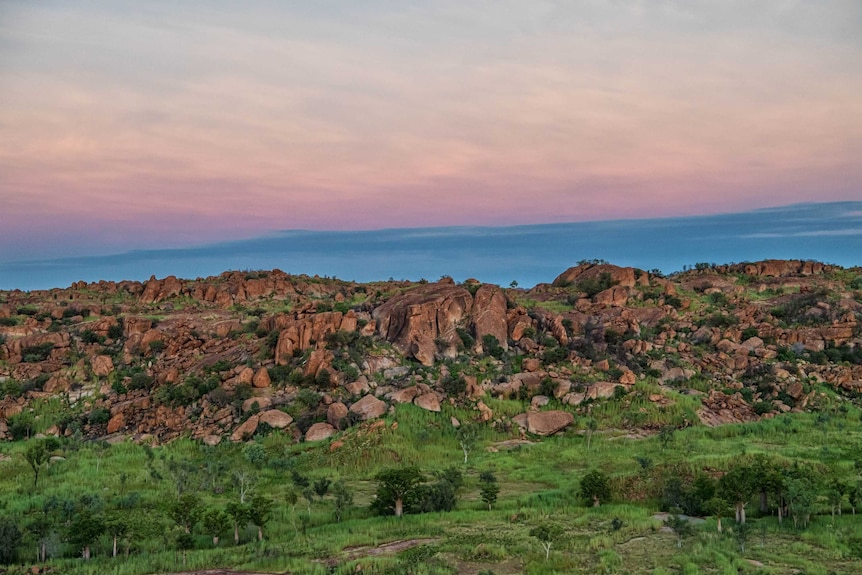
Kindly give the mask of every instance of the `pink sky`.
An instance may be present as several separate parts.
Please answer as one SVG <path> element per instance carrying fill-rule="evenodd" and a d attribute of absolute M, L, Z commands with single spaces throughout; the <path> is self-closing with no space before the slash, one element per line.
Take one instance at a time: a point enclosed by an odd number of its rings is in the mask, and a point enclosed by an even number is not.
<path fill-rule="evenodd" d="M 170 2 L 4 3 L 0 15 L 0 261 L 194 244 L 253 236 L 279 229 L 362 229 L 392 227 L 513 224 L 717 213 L 801 202 L 862 199 L 862 4 L 855 0 L 747 2 L 498 2 L 469 4 L 452 1 L 411 8 L 400 2 L 313 3 L 297 9 L 288 3 L 209 3 L 202 5 Z"/>

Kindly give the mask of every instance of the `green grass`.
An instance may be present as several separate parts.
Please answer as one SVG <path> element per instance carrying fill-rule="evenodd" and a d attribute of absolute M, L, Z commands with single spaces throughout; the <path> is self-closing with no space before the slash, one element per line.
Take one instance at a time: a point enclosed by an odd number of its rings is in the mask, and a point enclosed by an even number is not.
<path fill-rule="evenodd" d="M 51 566 L 58 572 L 134 575 L 228 566 L 236 568 L 299 573 L 352 573 L 360 564 L 364 573 L 477 573 L 481 568 L 500 573 L 785 573 L 794 570 L 807 573 L 860 572 L 853 540 L 862 529 L 862 517 L 846 512 L 833 520 L 824 501 L 820 499 L 810 528 L 800 532 L 772 517 L 757 518 L 755 501 L 749 507 L 754 526 L 744 556 L 732 537 L 716 533 L 714 519 L 709 519 L 677 550 L 673 534 L 664 532 L 654 516 L 659 504 L 650 494 L 636 493 L 644 485 L 670 470 L 679 473 L 726 469 L 741 456 L 760 453 L 823 465 L 844 479 L 858 478 L 855 460 L 862 458 L 859 409 L 836 410 L 828 422 L 818 422 L 816 414 L 793 414 L 749 424 L 709 428 L 695 426 L 678 430 L 664 450 L 656 436 L 632 440 L 616 425 L 626 419 L 625 398 L 594 405 L 591 414 L 601 422 L 588 450 L 584 434 L 576 428 L 513 450 L 487 449 L 502 441 L 518 437 L 518 432 L 483 429 L 466 465 L 449 421 L 452 416 L 468 422 L 477 412 L 447 405 L 439 415 L 401 404 L 377 431 L 361 425 L 337 438 L 345 443 L 332 451 L 331 442 L 296 444 L 289 435 L 275 433 L 261 440 L 270 461 L 283 462 L 251 469 L 258 479 L 255 489 L 277 502 L 263 543 L 257 543 L 252 525 L 242 531 L 242 545 L 234 546 L 230 532 L 223 534 L 220 548 L 213 550 L 208 536 L 198 529 L 184 566 L 174 543 L 177 530 L 163 512 L 176 490 L 168 460 L 188 461 L 197 477 L 193 486 L 208 506 L 222 506 L 238 497 L 230 481 L 231 470 L 249 466 L 239 445 L 225 444 L 210 449 L 188 439 L 151 449 L 129 442 L 109 446 L 65 440 L 62 458 L 50 464 L 33 490 L 32 474 L 23 457 L 26 442 L 0 445 L 0 515 L 31 521 L 51 498 L 74 500 L 95 493 L 108 509 L 112 500 L 126 493 L 140 493 L 137 513 L 150 517 L 157 527 L 135 543 L 129 558 L 110 559 L 110 539 L 104 535 L 93 548 L 94 560 L 83 562 L 59 535 L 52 543 Z M 406 464 L 417 464 L 427 476 L 452 465 L 462 470 L 466 479 L 457 508 L 452 512 L 408 515 L 400 519 L 372 516 L 368 508 L 377 487 L 373 477 L 382 470 Z M 290 480 L 290 469 L 314 478 L 343 478 L 354 493 L 355 506 L 341 524 L 334 521 L 332 495 L 308 504 L 302 497 L 294 506 L 286 503 L 297 489 Z M 594 468 L 607 473 L 617 491 L 614 500 L 598 508 L 585 507 L 578 496 L 579 478 Z M 529 530 L 544 521 L 560 524 L 565 535 L 553 544 L 549 561 Z M 659 422 L 689 416 L 697 406 L 696 398 L 671 393 L 672 404 L 665 413 L 646 413 Z M 493 471 L 503 489 L 491 512 L 479 498 L 479 472 Z M 368 550 L 386 542 L 428 538 L 430 543 L 395 554 L 368 555 Z M 641 396 L 655 390 L 652 383 L 638 383 L 628 398 L 628 410 L 648 408 Z M 520 401 L 486 400 L 496 414 L 514 414 L 524 409 Z M 29 535 L 22 560 L 29 563 L 35 543 Z M 644 472 L 635 458 L 648 458 L 655 464 L 650 472 Z M 50 420 L 51 403 L 41 406 L 39 416 Z M 223 462 L 224 469 L 207 471 L 216 462 Z M 760 524 L 766 528 L 761 542 Z"/>

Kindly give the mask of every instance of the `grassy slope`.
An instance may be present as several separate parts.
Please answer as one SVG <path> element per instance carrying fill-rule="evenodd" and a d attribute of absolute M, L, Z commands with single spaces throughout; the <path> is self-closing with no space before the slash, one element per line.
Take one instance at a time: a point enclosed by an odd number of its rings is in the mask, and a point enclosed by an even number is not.
<path fill-rule="evenodd" d="M 578 481 L 589 469 L 599 468 L 610 475 L 619 492 L 643 473 L 635 457 L 651 458 L 657 470 L 722 470 L 742 454 L 764 453 L 829 465 L 846 479 L 858 479 L 853 463 L 862 457 L 859 409 L 835 409 L 827 422 L 808 414 L 794 414 L 756 423 L 715 428 L 693 427 L 676 432 L 673 442 L 663 451 L 657 438 L 631 439 L 615 429 L 613 403 L 597 413 L 604 429 L 597 432 L 588 451 L 583 435 L 575 430 L 513 450 L 487 450 L 496 442 L 514 437 L 487 429 L 466 465 L 448 420 L 453 415 L 465 420 L 471 415 L 448 406 L 439 415 L 402 404 L 383 430 L 347 433 L 343 447 L 330 452 L 329 444 L 293 444 L 292 439 L 274 434 L 262 440 L 270 460 L 283 463 L 255 469 L 259 479 L 256 489 L 278 502 L 263 545 L 255 543 L 252 526 L 243 533 L 244 544 L 235 548 L 227 532 L 219 549 L 213 551 L 208 536 L 198 532 L 195 550 L 189 552 L 186 569 L 223 566 L 297 573 L 353 573 L 359 563 L 365 573 L 476 573 L 485 568 L 497 573 L 713 573 L 762 572 L 849 573 L 862 571 L 849 543 L 853 534 L 862 530 L 862 519 L 847 513 L 833 520 L 824 501 L 820 501 L 820 513 L 807 530 L 778 529 L 775 518 L 757 519 L 744 557 L 732 538 L 715 534 L 715 520 L 707 520 L 680 550 L 652 515 L 658 509 L 654 498 L 625 503 L 621 497 L 597 509 L 585 507 L 577 498 Z M 184 440 L 153 450 L 151 466 L 163 477 L 159 481 L 150 476 L 146 448 L 129 443 L 103 448 L 93 444 L 66 445 L 64 461 L 53 462 L 34 492 L 21 443 L 1 446 L 10 457 L 0 463 L 0 514 L 31 515 L 52 495 L 68 499 L 96 493 L 106 500 L 121 493 L 140 492 L 144 516 L 156 524 L 129 558 L 109 559 L 110 540 L 105 536 L 94 549 L 95 559 L 89 562 L 69 558 L 53 560 L 59 572 L 137 574 L 182 570 L 182 561 L 172 547 L 176 530 L 159 510 L 176 491 L 164 461 L 170 457 L 196 462 L 199 469 L 208 462 L 223 461 L 233 468 L 249 465 L 237 444 L 207 448 Z M 427 473 L 454 465 L 464 470 L 467 481 L 456 511 L 393 518 L 371 516 L 367 509 L 375 488 L 374 475 L 380 470 L 403 464 L 417 464 Z M 288 467 L 311 477 L 344 478 L 355 493 L 355 507 L 345 522 L 334 523 L 332 495 L 310 505 L 302 498 L 293 507 L 283 503 L 293 487 Z M 533 526 L 548 519 L 563 525 L 566 533 L 554 546 L 548 562 L 537 541 L 527 535 Z M 222 506 L 235 497 L 228 470 L 221 470 L 201 493 L 210 504 Z M 435 542 L 394 555 L 365 557 L 362 548 L 410 538 L 432 538 Z M 479 499 L 478 472 L 492 470 L 503 486 L 497 506 L 490 513 Z M 522 407 L 515 402 L 496 402 L 495 409 L 515 412 Z M 224 493 L 212 493 L 212 482 L 224 484 Z M 614 517 L 624 522 L 618 531 L 610 527 Z M 650 494 L 631 489 L 628 496 Z"/>

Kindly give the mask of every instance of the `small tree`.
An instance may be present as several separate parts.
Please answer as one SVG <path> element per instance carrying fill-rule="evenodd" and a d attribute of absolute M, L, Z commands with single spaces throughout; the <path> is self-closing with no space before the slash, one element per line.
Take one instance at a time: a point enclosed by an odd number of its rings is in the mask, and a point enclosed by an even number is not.
<path fill-rule="evenodd" d="M 199 519 L 202 511 L 201 502 L 198 496 L 193 493 L 185 493 L 169 504 L 168 511 L 169 517 L 186 533 L 190 533 L 192 529 Z"/>
<path fill-rule="evenodd" d="M 182 552 L 182 564 L 185 568 L 187 557 L 187 551 L 194 548 L 194 537 L 190 533 L 184 532 L 180 532 L 176 537 L 176 548 Z"/>
<path fill-rule="evenodd" d="M 670 515 L 666 522 L 667 526 L 677 535 L 677 548 L 681 548 L 682 546 L 683 539 L 689 537 L 694 533 L 694 529 L 690 521 L 675 513 Z"/>
<path fill-rule="evenodd" d="M 233 521 L 234 529 L 234 541 L 237 546 L 240 540 L 239 535 L 239 529 L 241 525 L 244 527 L 249 520 L 249 510 L 247 505 L 235 502 L 231 502 L 227 504 L 226 511 L 229 518 Z"/>
<path fill-rule="evenodd" d="M 378 484 L 374 506 L 379 513 L 385 513 L 391 510 L 397 518 L 403 515 L 405 504 L 411 503 L 418 494 L 418 489 L 423 480 L 423 476 L 417 467 L 412 466 L 404 468 L 394 469 L 381 472 L 376 477 Z"/>
<path fill-rule="evenodd" d="M 40 473 L 43 468 L 49 461 L 53 451 L 59 448 L 59 442 L 56 438 L 50 437 L 49 438 L 41 439 L 32 442 L 25 448 L 24 457 L 34 474 L 34 479 L 33 488 L 36 489 Z"/>
<path fill-rule="evenodd" d="M 337 522 L 340 522 L 349 509 L 353 506 L 353 494 L 343 480 L 338 480 L 333 484 L 332 491 L 334 498 L 335 516 Z"/>
<path fill-rule="evenodd" d="M 600 506 L 601 502 L 610 499 L 610 490 L 608 476 L 598 470 L 594 470 L 590 472 L 581 480 L 580 491 L 581 498 L 586 502 L 591 502 L 596 507 Z"/>
<path fill-rule="evenodd" d="M 729 512 L 730 506 L 727 501 L 719 497 L 713 497 L 707 501 L 704 505 L 706 509 L 717 521 L 717 530 L 720 534 L 722 531 L 722 517 Z"/>
<path fill-rule="evenodd" d="M 68 528 L 68 534 L 71 544 L 82 550 L 82 556 L 85 560 L 89 560 L 91 556 L 90 546 L 105 532 L 105 524 L 103 518 L 97 515 L 93 515 L 89 510 L 84 509 L 74 517 Z"/>
<path fill-rule="evenodd" d="M 480 489 L 480 495 L 483 502 L 487 504 L 489 512 L 492 508 L 492 504 L 496 503 L 498 495 L 500 491 L 500 486 L 495 482 L 485 482 Z"/>
<path fill-rule="evenodd" d="M 22 541 L 23 535 L 16 521 L 10 517 L 0 517 L 0 565 L 10 564 L 16 560 L 18 547 Z"/>
<path fill-rule="evenodd" d="M 563 533 L 563 529 L 558 524 L 547 523 L 538 526 L 531 529 L 530 536 L 535 537 L 540 543 L 545 552 L 545 560 L 547 561 L 549 558 L 550 551 L 553 544 Z"/>
<path fill-rule="evenodd" d="M 330 491 L 331 481 L 327 478 L 320 478 L 313 483 L 313 490 L 316 495 L 322 499 Z"/>
<path fill-rule="evenodd" d="M 718 492 L 721 497 L 730 502 L 733 502 L 735 509 L 735 517 L 737 524 L 744 524 L 746 519 L 745 512 L 745 507 L 753 495 L 756 488 L 753 475 L 751 468 L 745 465 L 738 465 L 728 471 L 725 475 L 720 478 L 718 485 Z"/>
<path fill-rule="evenodd" d="M 249 508 L 249 519 L 258 529 L 258 540 L 263 542 L 263 528 L 269 520 L 274 502 L 260 494 L 255 494 L 252 498 Z"/>
<path fill-rule="evenodd" d="M 751 531 L 751 527 L 750 524 L 740 523 L 735 525 L 733 531 L 734 537 L 736 541 L 739 546 L 741 554 L 744 554 L 747 541 Z"/>
<path fill-rule="evenodd" d="M 476 426 L 477 425 L 465 423 L 456 429 L 456 436 L 460 447 L 464 456 L 463 463 L 466 465 L 470 453 L 473 449 L 478 441 L 478 430 Z"/>
<path fill-rule="evenodd" d="M 217 548 L 221 534 L 229 529 L 231 519 L 223 510 L 216 508 L 211 508 L 204 513 L 202 519 L 203 526 L 207 534 L 212 536 L 213 546 Z"/>
<path fill-rule="evenodd" d="M 673 440 L 676 429 L 676 427 L 672 425 L 664 425 L 660 430 L 658 437 L 662 450 L 665 450 Z"/>

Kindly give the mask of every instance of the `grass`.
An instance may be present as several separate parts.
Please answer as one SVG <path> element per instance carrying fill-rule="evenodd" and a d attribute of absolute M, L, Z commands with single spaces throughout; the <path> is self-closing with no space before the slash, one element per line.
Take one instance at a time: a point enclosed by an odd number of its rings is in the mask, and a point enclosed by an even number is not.
<path fill-rule="evenodd" d="M 0 445 L 0 515 L 31 521 L 51 498 L 74 501 L 94 494 L 107 510 L 115 498 L 135 492 L 141 495 L 133 516 L 149 517 L 155 526 L 132 544 L 133 554 L 120 560 L 109 559 L 110 539 L 104 535 L 94 547 L 94 560 L 78 560 L 57 530 L 49 563 L 57 572 L 132 575 L 222 566 L 296 573 L 352 573 L 360 564 L 364 573 L 477 573 L 480 567 L 498 573 L 782 573 L 796 570 L 807 573 L 858 572 L 858 548 L 851 542 L 862 525 L 862 517 L 846 512 L 833 520 L 824 501 L 818 501 L 817 514 L 806 531 L 778 526 L 775 517 L 757 518 L 752 505 L 753 524 L 766 526 L 763 537 L 755 527 L 743 555 L 733 537 L 717 535 L 714 520 L 709 519 L 677 550 L 673 534 L 664 532 L 656 518 L 657 500 L 619 492 L 643 471 L 635 458 L 651 459 L 656 478 L 664 470 L 725 469 L 742 454 L 764 453 L 823 465 L 847 479 L 858 477 L 854 462 L 862 457 L 859 409 L 836 410 L 825 424 L 814 414 L 791 414 L 755 423 L 711 428 L 696 426 L 678 430 L 665 449 L 656 437 L 630 439 L 617 425 L 627 417 L 624 398 L 593 406 L 592 415 L 601 423 L 588 450 L 585 437 L 577 428 L 514 450 L 489 450 L 495 443 L 518 435 L 484 428 L 466 466 L 448 418 L 454 416 L 466 422 L 477 412 L 448 405 L 437 415 L 408 404 L 400 405 L 382 428 L 359 427 L 340 436 L 344 444 L 333 451 L 330 443 L 294 444 L 291 436 L 275 433 L 261 440 L 270 464 L 252 469 L 238 445 L 224 444 L 210 449 L 186 438 L 152 450 L 128 441 L 110 446 L 66 440 L 60 458 L 49 465 L 33 491 L 31 471 L 22 457 L 26 442 Z M 231 470 L 246 467 L 257 477 L 256 490 L 277 502 L 262 543 L 256 543 L 254 527 L 245 527 L 239 547 L 226 532 L 217 550 L 204 532 L 197 530 L 184 567 L 174 542 L 177 531 L 163 511 L 176 490 L 169 460 L 190 462 L 196 488 L 208 506 L 221 506 L 237 497 L 231 482 Z M 377 487 L 373 477 L 381 470 L 404 464 L 418 464 L 427 475 L 451 465 L 462 469 L 466 482 L 455 511 L 392 518 L 372 516 L 368 508 Z M 343 478 L 354 493 L 355 506 L 341 524 L 334 521 L 332 497 L 290 505 L 291 469 L 311 478 Z M 598 508 L 585 507 L 578 496 L 579 478 L 593 468 L 605 471 L 618 491 L 613 501 Z M 565 534 L 553 544 L 549 561 L 529 530 L 545 521 L 560 524 Z M 479 498 L 479 472 L 491 470 L 503 487 L 491 512 Z M 698 406 L 695 398 L 671 393 L 672 404 L 666 412 L 646 415 L 664 421 L 688 415 Z M 367 550 L 387 542 L 414 539 L 433 541 L 396 554 L 369 555 Z M 630 395 L 628 411 L 646 408 L 641 396 L 654 390 L 651 383 L 638 383 Z M 486 400 L 496 414 L 522 411 L 520 401 Z M 51 405 L 45 403 L 39 415 L 50 420 Z M 30 535 L 24 553 L 35 545 Z"/>

